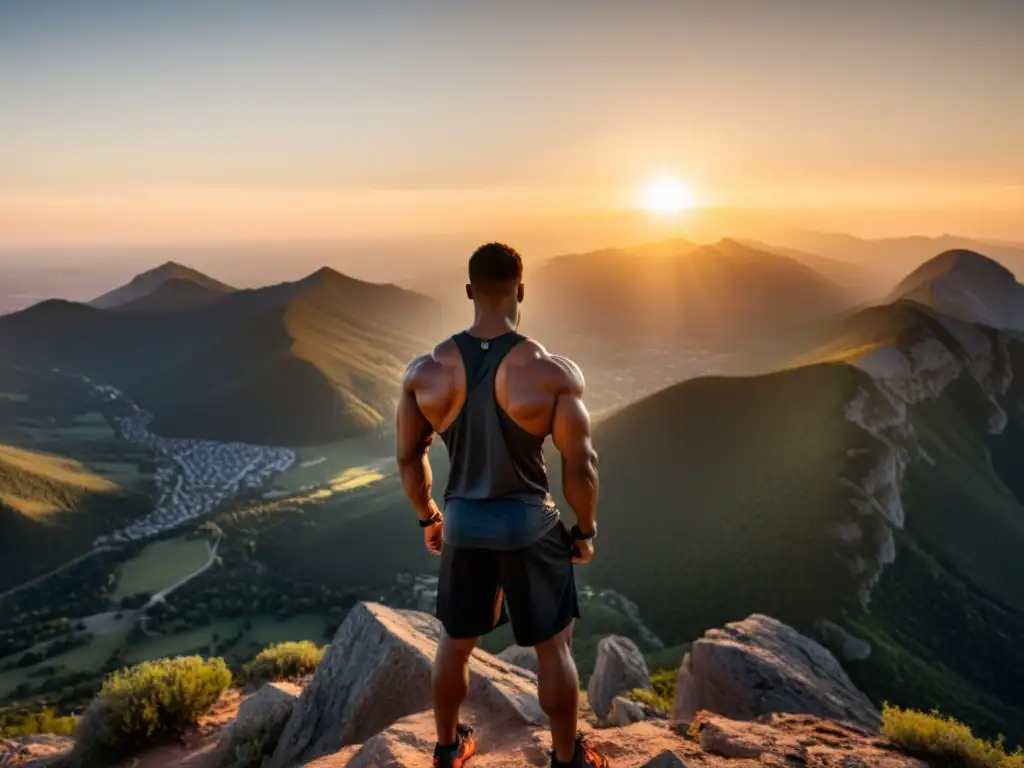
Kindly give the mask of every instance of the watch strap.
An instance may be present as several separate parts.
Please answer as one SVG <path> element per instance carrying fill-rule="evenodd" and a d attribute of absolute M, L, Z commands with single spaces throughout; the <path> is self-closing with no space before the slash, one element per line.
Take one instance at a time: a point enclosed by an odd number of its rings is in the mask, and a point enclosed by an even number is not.
<path fill-rule="evenodd" d="M 570 530 L 570 536 L 575 541 L 580 541 L 589 540 L 595 538 L 597 534 L 596 525 L 594 530 L 590 533 L 583 533 L 578 524 L 574 524 Z"/>
<path fill-rule="evenodd" d="M 419 526 L 422 528 L 426 528 L 431 526 L 442 521 L 443 517 L 440 511 L 436 511 L 430 518 L 426 519 L 419 519 Z"/>

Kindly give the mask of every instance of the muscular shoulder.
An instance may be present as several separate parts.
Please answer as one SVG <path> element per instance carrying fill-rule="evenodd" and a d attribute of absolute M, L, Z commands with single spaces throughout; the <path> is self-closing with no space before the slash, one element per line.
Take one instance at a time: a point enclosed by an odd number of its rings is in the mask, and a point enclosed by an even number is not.
<path fill-rule="evenodd" d="M 550 354 L 539 342 L 529 339 L 520 344 L 516 349 L 518 361 L 526 368 L 537 385 L 555 395 L 570 394 L 581 396 L 585 388 L 585 381 L 582 371 L 578 365 L 566 357 Z"/>
<path fill-rule="evenodd" d="M 450 370 L 460 359 L 457 346 L 451 337 L 438 344 L 430 354 L 422 355 L 411 361 L 406 369 L 403 381 L 404 388 L 413 390 L 436 381 L 438 376 L 450 374 Z"/>

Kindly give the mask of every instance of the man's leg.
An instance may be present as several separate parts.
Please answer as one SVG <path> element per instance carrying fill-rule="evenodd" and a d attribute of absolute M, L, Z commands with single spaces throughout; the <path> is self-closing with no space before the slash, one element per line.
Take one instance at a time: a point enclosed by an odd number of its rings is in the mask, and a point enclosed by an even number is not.
<path fill-rule="evenodd" d="M 469 681 L 469 659 L 478 638 L 452 639 L 446 631 L 442 630 L 441 639 L 438 645 L 433 671 L 433 689 L 434 709 L 437 732 L 437 743 L 442 746 L 455 744 L 456 739 L 456 730 L 460 705 L 468 693 Z"/>
<path fill-rule="evenodd" d="M 534 646 L 538 656 L 538 694 L 541 707 L 550 720 L 553 748 L 558 762 L 568 763 L 573 759 L 575 748 L 579 694 L 579 677 L 571 651 L 572 624 L 551 638 Z"/>
<path fill-rule="evenodd" d="M 500 560 L 501 580 L 516 641 L 520 646 L 533 646 L 538 654 L 538 694 L 541 707 L 550 719 L 555 757 L 560 762 L 570 762 L 574 757 L 576 737 L 579 680 L 571 650 L 573 621 L 579 614 L 570 543 L 563 524 L 559 523 L 540 539 L 523 549 L 503 553 Z"/>
<path fill-rule="evenodd" d="M 438 587 L 437 615 L 443 627 L 437 651 L 433 673 L 433 695 L 439 747 L 445 747 L 455 743 L 459 708 L 468 691 L 468 661 L 479 636 L 487 633 L 506 620 L 502 611 L 503 595 L 499 582 L 494 554 L 487 550 L 459 548 L 445 544 L 442 548 Z"/>

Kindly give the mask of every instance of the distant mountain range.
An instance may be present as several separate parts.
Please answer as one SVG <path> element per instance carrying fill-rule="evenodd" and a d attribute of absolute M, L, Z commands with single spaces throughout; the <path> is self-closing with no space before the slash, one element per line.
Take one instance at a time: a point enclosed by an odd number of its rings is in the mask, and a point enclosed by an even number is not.
<path fill-rule="evenodd" d="M 854 305 L 859 296 L 800 261 L 726 239 L 712 245 L 695 245 L 684 240 L 672 240 L 625 249 L 615 249 L 555 258 L 534 269 L 527 281 L 527 303 L 524 308 L 524 326 L 548 333 L 587 334 L 609 340 L 629 341 L 648 346 L 677 343 L 729 348 L 778 333 Z"/>
<path fill-rule="evenodd" d="M 1024 245 L 992 241 L 947 234 L 936 237 L 919 236 L 867 239 L 841 233 L 791 231 L 777 234 L 770 239 L 781 245 L 856 264 L 880 273 L 893 280 L 899 280 L 939 253 L 954 250 L 964 250 L 982 253 L 995 260 L 1017 275 L 1024 275 Z"/>
<path fill-rule="evenodd" d="M 19 313 L 0 318 L 0 360 L 42 368 L 57 367 L 119 386 L 155 414 L 154 427 L 165 434 L 284 444 L 323 442 L 363 433 L 389 417 L 401 374 L 409 359 L 429 348 L 428 338 L 436 322 L 437 306 L 432 300 L 394 286 L 365 283 L 324 268 L 302 280 L 259 289 L 238 291 L 179 265 L 169 264 L 147 273 L 87 305 L 56 300 L 44 302 Z"/>
<path fill-rule="evenodd" d="M 1024 636 L 1024 491 L 1019 468 L 1024 456 L 1024 340 L 1014 333 L 1024 302 L 1012 274 L 977 252 L 952 251 L 932 259 L 892 292 L 892 302 L 827 320 L 801 335 L 805 347 L 793 352 L 794 366 L 761 377 L 692 379 L 622 409 L 597 426 L 595 436 L 602 471 L 601 544 L 592 568 L 595 582 L 632 596 L 655 631 L 673 643 L 752 610 L 771 612 L 810 629 L 820 619 L 832 619 L 873 646 L 870 660 L 848 664 L 851 675 L 877 701 L 885 698 L 927 710 L 937 706 L 988 731 L 1024 740 L 1024 654 L 1017 639 Z"/>

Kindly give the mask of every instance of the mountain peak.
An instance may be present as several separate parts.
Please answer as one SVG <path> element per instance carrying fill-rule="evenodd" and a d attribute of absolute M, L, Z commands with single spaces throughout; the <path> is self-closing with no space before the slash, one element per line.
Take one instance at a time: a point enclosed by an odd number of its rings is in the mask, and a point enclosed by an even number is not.
<path fill-rule="evenodd" d="M 1024 330 L 1024 287 L 1018 283 L 1013 273 L 999 262 L 976 251 L 965 249 L 952 249 L 943 252 L 918 267 L 898 285 L 890 300 L 906 299 L 932 308 L 944 314 L 969 322 L 979 323 L 996 328 Z"/>
<path fill-rule="evenodd" d="M 96 308 L 109 309 L 140 300 L 156 291 L 168 282 L 175 280 L 189 281 L 211 292 L 222 293 L 234 292 L 234 288 L 218 281 L 196 270 L 174 261 L 168 261 L 159 266 L 138 274 L 127 283 L 93 300 L 90 304 Z"/>

